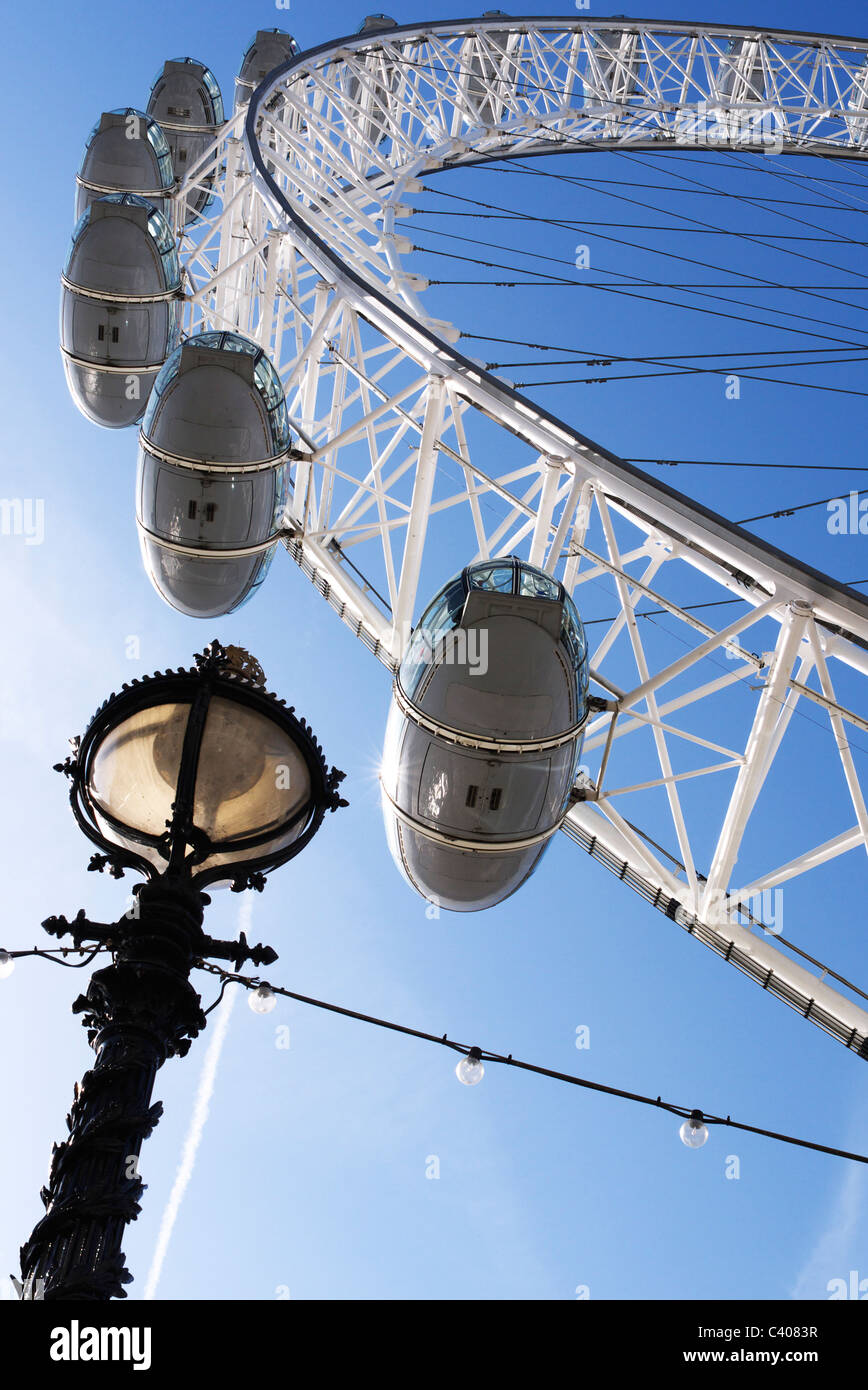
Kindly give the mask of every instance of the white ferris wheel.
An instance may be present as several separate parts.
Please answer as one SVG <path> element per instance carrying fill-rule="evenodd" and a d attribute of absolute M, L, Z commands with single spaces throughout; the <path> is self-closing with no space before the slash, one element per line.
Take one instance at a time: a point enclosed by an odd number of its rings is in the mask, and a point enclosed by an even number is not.
<path fill-rule="evenodd" d="M 583 586 L 607 577 L 616 598 L 611 620 L 587 654 L 590 682 L 581 765 L 547 835 L 559 829 L 666 918 L 857 1054 L 868 1058 L 868 996 L 762 925 L 762 895 L 846 856 L 868 854 L 868 812 L 854 754 L 868 718 L 868 599 L 765 543 L 633 467 L 552 414 L 461 350 L 461 327 L 430 316 L 425 281 L 405 267 L 413 243 L 401 232 L 424 176 L 504 158 L 623 149 L 656 151 L 703 143 L 711 119 L 729 148 L 868 159 L 868 41 L 702 24 L 507 16 L 495 11 L 481 20 L 400 25 L 375 15 L 358 34 L 299 54 L 292 44 L 263 68 L 242 69 L 231 119 L 183 126 L 184 168 L 163 199 L 180 260 L 180 281 L 151 297 L 181 305 L 181 336 L 231 333 L 260 346 L 280 377 L 290 424 L 285 509 L 264 537 L 220 549 L 220 562 L 258 560 L 282 545 L 338 617 L 395 677 L 429 593 L 419 591 L 423 565 L 460 537 L 468 568 L 500 561 L 546 574 L 582 609 Z M 805 785 L 797 715 L 807 708 L 827 728 L 827 755 L 838 767 L 837 800 L 824 800 L 782 861 L 761 862 L 757 825 L 782 787 Z M 681 655 L 635 617 L 644 600 L 668 615 Z M 396 805 L 399 826 L 472 854 L 459 833 L 425 827 Z M 690 600 L 698 595 L 731 601 L 726 626 L 713 626 Z M 498 744 L 439 723 L 432 731 L 469 749 L 496 752 Z M 182 450 L 153 447 L 159 460 L 200 475 L 208 466 Z M 696 814 L 698 787 L 718 818 L 713 844 Z M 181 533 L 158 542 L 175 556 L 200 554 Z M 255 452 L 232 473 L 237 479 L 267 468 Z M 157 115 L 176 154 L 171 105 Z M 509 846 L 530 851 L 533 836 Z"/>

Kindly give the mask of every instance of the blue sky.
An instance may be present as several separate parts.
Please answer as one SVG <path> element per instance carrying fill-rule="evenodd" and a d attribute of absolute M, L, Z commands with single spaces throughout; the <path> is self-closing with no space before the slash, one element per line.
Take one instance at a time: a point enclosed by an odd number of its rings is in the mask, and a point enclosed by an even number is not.
<path fill-rule="evenodd" d="M 68 401 L 57 345 L 58 274 L 72 225 L 74 176 L 88 130 L 102 109 L 143 104 L 163 59 L 190 53 L 210 63 L 229 101 L 241 52 L 255 28 L 283 24 L 306 48 L 355 29 L 363 15 L 342 0 L 328 8 L 156 2 L 134 9 L 96 0 L 76 13 L 50 2 L 40 17 L 63 51 L 37 101 L 27 63 L 10 64 L 7 109 L 18 114 L 11 158 L 15 215 L 3 218 L 3 496 L 45 499 L 45 543 L 0 538 L 0 574 L 7 596 L 0 701 L 7 901 L 0 944 L 12 949 L 40 943 L 39 921 L 53 912 L 110 920 L 126 908 L 126 886 L 84 872 L 90 851 L 71 820 L 63 782 L 50 768 L 104 697 L 131 676 L 183 663 L 214 635 L 254 651 L 274 688 L 312 721 L 330 760 L 346 770 L 350 808 L 329 819 L 310 848 L 253 901 L 252 935 L 280 951 L 269 977 L 288 988 L 590 1078 L 848 1148 L 868 1151 L 862 1063 L 693 943 L 560 837 L 523 891 L 488 914 L 431 919 L 392 867 L 385 845 L 375 776 L 390 695 L 387 677 L 283 556 L 252 604 L 219 623 L 198 624 L 162 606 L 140 569 L 133 511 L 136 437 L 92 428 Z M 256 1017 L 239 997 L 232 1012 L 205 1134 L 158 1288 L 159 1298 L 484 1298 L 571 1299 L 585 1285 L 593 1298 L 824 1298 L 829 1279 L 868 1274 L 866 1174 L 837 1160 L 717 1131 L 699 1154 L 682 1147 L 672 1117 L 493 1066 L 473 1091 L 457 1084 L 450 1052 L 282 1001 L 272 1015 Z M 718 377 L 679 381 L 540 391 L 539 399 L 614 451 L 630 456 L 861 462 L 865 415 L 858 397 L 755 384 L 727 403 Z M 77 1079 L 91 1058 L 70 1005 L 85 976 L 25 960 L 0 987 L 4 1138 L 0 1154 L 0 1274 L 17 1270 L 17 1249 L 40 1215 L 38 1194 Z M 641 354 L 791 345 L 783 337 L 585 292 L 443 290 L 440 311 L 470 331 Z M 132 1299 L 141 1296 L 205 1058 L 204 1038 L 183 1063 L 168 1063 L 157 1080 L 166 1115 L 143 1152 L 144 1212 L 126 1240 Z M 860 914 L 865 865 L 853 863 L 786 897 L 787 934 L 864 982 L 868 955 Z M 663 479 L 734 519 L 847 490 L 860 475 L 661 469 Z M 447 187 L 478 199 L 561 209 L 561 215 L 639 222 L 647 214 L 593 193 L 491 171 L 457 171 Z M 829 536 L 823 508 L 755 527 L 759 534 L 841 579 L 868 578 L 864 536 Z M 637 4 L 632 14 L 812 28 L 818 11 L 809 3 Z M 674 280 L 691 275 L 588 236 L 598 262 Z M 822 771 L 809 763 L 768 841 L 786 840 Z M 830 33 L 865 30 L 861 5 L 827 3 L 821 21 Z M 206 921 L 213 936 L 236 934 L 239 899 L 217 895 Z M 10 53 L 32 52 L 32 16 L 20 8 L 5 22 Z M 865 391 L 865 371 L 856 364 L 804 377 Z M 535 251 L 572 258 L 571 234 L 536 228 Z M 398 20 L 451 16 L 449 5 L 391 9 Z M 425 577 L 436 588 L 465 558 L 450 552 Z M 859 208 L 834 225 L 863 238 Z M 702 179 L 731 189 L 735 175 L 704 168 Z M 613 156 L 594 156 L 596 171 L 616 178 Z M 590 1049 L 575 1050 L 577 1026 L 590 1027 Z M 479 236 L 519 242 L 485 222 Z M 281 1024 L 290 1025 L 290 1049 L 275 1046 Z M 724 1175 L 731 1154 L 740 1158 L 739 1180 Z M 860 311 L 836 310 L 849 325 L 857 332 Z M 442 260 L 436 279 L 464 274 Z M 829 273 L 803 265 L 805 283 Z M 632 165 L 635 182 L 660 176 Z M 699 217 L 700 197 L 678 205 Z"/>

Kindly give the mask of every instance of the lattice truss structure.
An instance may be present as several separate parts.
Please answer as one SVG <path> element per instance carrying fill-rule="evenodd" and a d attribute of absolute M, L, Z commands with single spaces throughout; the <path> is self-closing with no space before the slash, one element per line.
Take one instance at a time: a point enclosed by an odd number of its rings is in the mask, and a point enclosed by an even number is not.
<path fill-rule="evenodd" d="M 868 748 L 868 602 L 627 465 L 460 352 L 458 329 L 429 316 L 423 280 L 404 266 L 413 245 L 398 229 L 424 174 L 504 156 L 628 147 L 658 150 L 702 142 L 709 120 L 737 148 L 868 156 L 868 43 L 726 27 L 500 18 L 484 21 L 406 26 L 313 49 L 270 75 L 188 176 L 179 198 L 205 179 L 216 189 L 213 207 L 180 241 L 188 294 L 187 332 L 231 326 L 260 341 L 281 373 L 298 444 L 284 542 L 296 562 L 360 639 L 393 671 L 415 618 L 446 578 L 441 557 L 462 544 L 466 562 L 516 551 L 562 579 L 588 622 L 597 710 L 588 725 L 585 768 L 563 830 L 684 929 L 852 1049 L 868 1056 L 867 998 L 811 958 L 784 945 L 763 910 L 782 886 L 799 902 L 804 875 L 834 872 L 842 855 L 866 856 L 868 816 L 859 774 Z"/>

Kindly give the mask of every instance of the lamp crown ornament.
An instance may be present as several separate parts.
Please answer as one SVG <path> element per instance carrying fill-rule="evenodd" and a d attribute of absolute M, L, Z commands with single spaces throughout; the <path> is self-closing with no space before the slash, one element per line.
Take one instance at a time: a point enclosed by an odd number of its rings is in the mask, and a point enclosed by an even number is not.
<path fill-rule="evenodd" d="M 264 689 L 266 680 L 262 665 L 246 649 L 233 645 L 225 647 L 215 638 L 201 653 L 197 653 L 194 658 L 198 669 L 204 672 L 214 671 L 239 678 L 251 684 Z"/>

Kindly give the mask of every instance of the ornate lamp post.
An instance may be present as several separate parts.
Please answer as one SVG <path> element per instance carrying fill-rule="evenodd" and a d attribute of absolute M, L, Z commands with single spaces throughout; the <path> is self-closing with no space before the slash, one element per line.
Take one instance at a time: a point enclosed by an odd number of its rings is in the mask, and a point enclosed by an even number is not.
<path fill-rule="evenodd" d="M 43 1289 L 45 1299 L 100 1300 L 126 1296 L 122 1285 L 131 1281 L 121 1248 L 126 1225 L 138 1215 L 143 1185 L 138 1175 L 138 1152 L 162 1115 L 161 1103 L 150 1104 L 156 1073 L 168 1056 L 184 1056 L 207 1021 L 189 975 L 207 957 L 267 965 L 277 958 L 272 948 L 211 939 L 202 930 L 206 886 L 222 882 L 236 891 L 263 888 L 265 875 L 301 852 L 317 831 L 326 812 L 347 804 L 337 791 L 344 774 L 328 767 L 310 727 L 264 688 L 263 670 L 246 652 L 214 642 L 189 670 L 161 673 L 126 685 L 100 708 L 60 770 L 71 779 L 70 800 L 79 827 L 100 849 L 88 866 L 120 878 L 129 867 L 145 877 L 134 889 L 135 907 L 113 925 L 91 923 L 81 910 L 72 922 L 54 916 L 42 924 L 51 935 L 111 948 L 114 963 L 96 972 L 72 1009 L 81 1014 L 97 1059 L 78 1087 L 68 1120 L 69 1138 L 53 1148 L 49 1184 L 40 1194 L 47 1211 L 20 1252 L 25 1297 Z"/>

